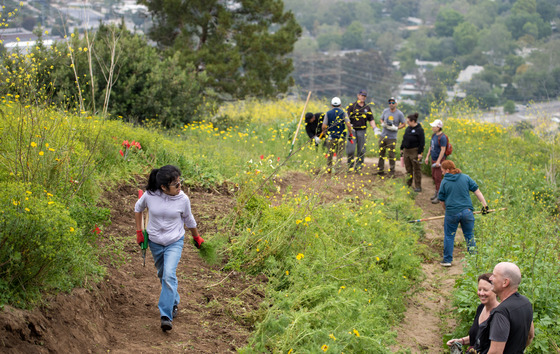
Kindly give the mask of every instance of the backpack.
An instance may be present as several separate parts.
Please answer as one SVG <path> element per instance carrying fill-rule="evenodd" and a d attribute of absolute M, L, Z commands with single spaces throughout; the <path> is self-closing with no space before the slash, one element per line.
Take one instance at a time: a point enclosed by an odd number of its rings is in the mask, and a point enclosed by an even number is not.
<path fill-rule="evenodd" d="M 448 156 L 452 154 L 453 149 L 452 145 L 449 140 L 448 136 L 444 134 L 443 134 L 438 137 L 438 144 L 440 144 L 440 140 L 442 136 L 445 136 L 447 139 L 447 144 L 445 150 L 445 156 Z"/>

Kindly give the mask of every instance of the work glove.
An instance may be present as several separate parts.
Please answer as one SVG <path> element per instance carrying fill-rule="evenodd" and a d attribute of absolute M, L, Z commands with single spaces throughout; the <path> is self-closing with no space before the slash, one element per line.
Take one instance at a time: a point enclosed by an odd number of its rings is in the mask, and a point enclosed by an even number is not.
<path fill-rule="evenodd" d="M 204 239 L 202 237 L 198 236 L 193 236 L 194 245 L 199 249 L 204 241 Z"/>
<path fill-rule="evenodd" d="M 381 130 L 377 127 L 375 128 L 374 129 L 374 134 L 375 136 L 379 136 L 381 134 Z"/>
<path fill-rule="evenodd" d="M 483 206 L 481 210 L 482 215 L 485 215 L 489 213 L 489 207 L 487 206 Z"/>
<path fill-rule="evenodd" d="M 352 133 L 350 133 L 349 136 L 349 138 L 348 138 L 351 144 L 353 144 L 354 135 L 353 137 Z"/>
<path fill-rule="evenodd" d="M 144 242 L 144 235 L 142 230 L 136 230 L 137 243 L 140 244 Z"/>
<path fill-rule="evenodd" d="M 393 131 L 398 131 L 398 127 L 394 125 L 389 125 L 391 126 L 386 126 L 387 129 Z"/>
<path fill-rule="evenodd" d="M 319 145 L 321 141 L 322 140 L 318 137 L 317 136 L 313 137 L 314 140 L 317 145 Z"/>
<path fill-rule="evenodd" d="M 384 128 L 387 126 L 383 120 L 381 123 L 381 126 Z"/>

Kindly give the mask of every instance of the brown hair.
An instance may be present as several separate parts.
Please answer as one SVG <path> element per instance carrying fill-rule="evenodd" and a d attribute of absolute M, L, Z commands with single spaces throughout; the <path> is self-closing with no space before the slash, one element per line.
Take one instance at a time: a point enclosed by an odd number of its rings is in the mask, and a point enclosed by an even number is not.
<path fill-rule="evenodd" d="M 489 283 L 491 283 L 490 278 L 492 275 L 492 273 L 486 273 L 479 275 L 477 283 L 481 281 L 479 280 L 484 280 L 488 282 Z"/>
<path fill-rule="evenodd" d="M 449 173 L 453 174 L 457 174 L 462 172 L 460 169 L 456 168 L 455 164 L 450 160 L 444 160 L 441 165 L 442 169 L 449 170 Z"/>
<path fill-rule="evenodd" d="M 408 115 L 407 118 L 411 121 L 417 122 L 417 120 L 419 115 L 416 111 L 416 113 Z"/>

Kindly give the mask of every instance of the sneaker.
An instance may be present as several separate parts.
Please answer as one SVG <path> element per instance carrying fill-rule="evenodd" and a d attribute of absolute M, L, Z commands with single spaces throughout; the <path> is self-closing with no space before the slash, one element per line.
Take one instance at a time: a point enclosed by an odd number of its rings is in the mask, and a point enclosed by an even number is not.
<path fill-rule="evenodd" d="M 172 313 L 172 317 L 175 318 L 177 317 L 178 311 L 178 307 L 179 306 L 175 305 L 173 307 Z"/>
<path fill-rule="evenodd" d="M 433 204 L 438 204 L 441 202 L 437 199 L 432 199 L 431 202 Z"/>
<path fill-rule="evenodd" d="M 432 200 L 437 200 L 437 194 L 433 196 L 429 199 L 431 200 L 434 201 Z"/>
<path fill-rule="evenodd" d="M 172 322 L 168 317 L 164 316 L 162 316 L 161 319 L 161 328 L 163 332 L 165 332 L 172 329 Z"/>
<path fill-rule="evenodd" d="M 448 262 L 441 262 L 440 265 L 444 267 L 451 267 L 452 265 L 452 263 Z"/>
<path fill-rule="evenodd" d="M 414 192 L 418 193 L 422 192 L 422 188 L 416 188 L 415 187 Z"/>

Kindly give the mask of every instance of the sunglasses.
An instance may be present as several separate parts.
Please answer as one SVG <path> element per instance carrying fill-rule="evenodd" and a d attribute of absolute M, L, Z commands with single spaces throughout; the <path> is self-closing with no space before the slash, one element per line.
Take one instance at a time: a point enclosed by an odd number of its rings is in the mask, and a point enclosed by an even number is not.
<path fill-rule="evenodd" d="M 176 189 L 181 188 L 179 187 L 183 184 L 184 180 L 181 178 L 178 182 L 174 184 L 170 184 L 170 186 L 174 186 Z"/>
<path fill-rule="evenodd" d="M 393 101 L 391 101 L 387 103 L 391 104 L 395 104 L 397 103 Z"/>

